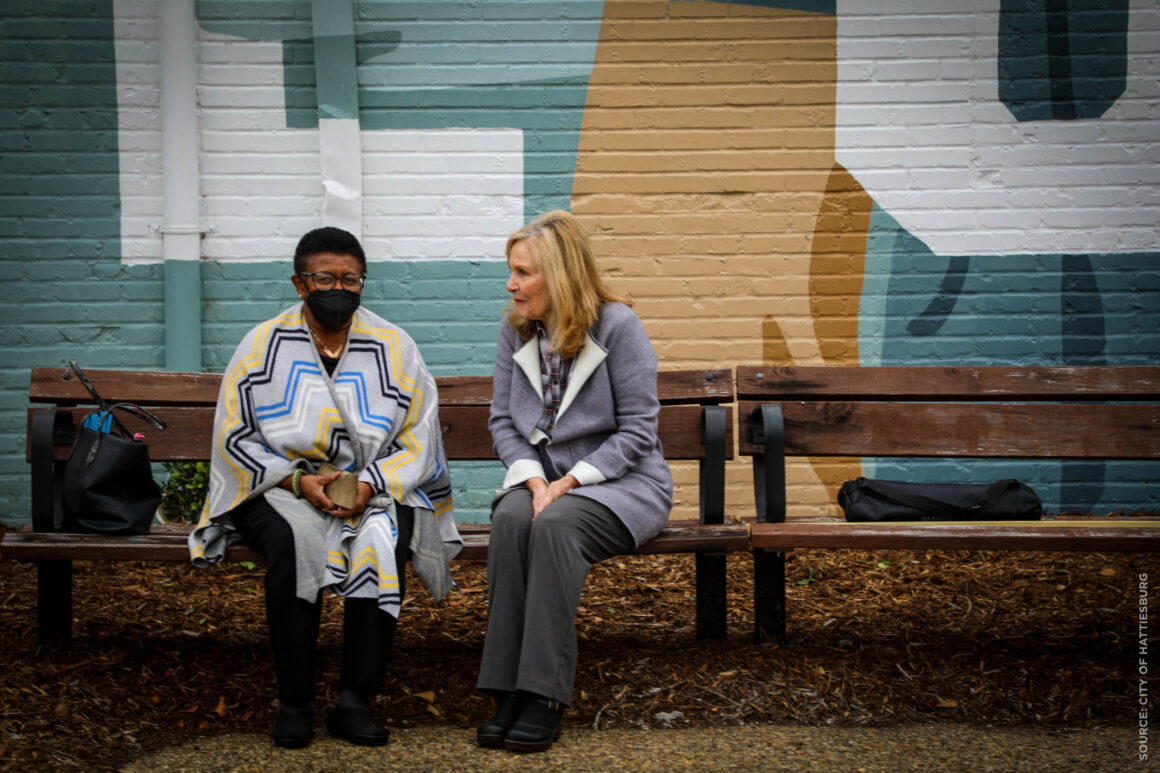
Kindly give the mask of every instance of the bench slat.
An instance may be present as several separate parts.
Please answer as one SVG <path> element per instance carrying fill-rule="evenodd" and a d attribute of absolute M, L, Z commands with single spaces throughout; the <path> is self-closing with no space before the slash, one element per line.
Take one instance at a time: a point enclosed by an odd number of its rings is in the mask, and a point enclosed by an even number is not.
<path fill-rule="evenodd" d="M 880 367 L 781 367 L 747 365 L 736 369 L 738 399 L 766 400 L 821 399 L 828 397 L 850 400 L 929 400 L 938 398 L 977 400 L 1154 400 L 1160 398 L 1160 367 L 1148 366 L 1107 367 L 1005 367 L 999 366 L 967 367 L 894 366 Z"/>
<path fill-rule="evenodd" d="M 1120 552 L 1153 551 L 1160 549 L 1160 521 L 1124 520 L 1095 524 L 1090 520 L 1077 521 L 1008 522 L 820 523 L 758 523 L 751 526 L 752 547 L 768 549 L 817 548 L 882 549 L 1054 550 L 1065 551 Z"/>
<path fill-rule="evenodd" d="M 89 380 L 108 403 L 127 401 L 152 406 L 215 405 L 221 381 L 221 374 L 144 371 L 85 370 Z M 703 404 L 731 403 L 733 399 L 732 375 L 729 369 L 666 371 L 658 373 L 658 396 L 662 404 L 692 403 Z M 90 405 L 92 399 L 70 370 L 58 368 L 32 368 L 29 395 L 31 402 L 64 405 Z M 441 377 L 437 379 L 441 406 L 460 405 L 490 405 L 492 388 L 490 377 Z"/>
<path fill-rule="evenodd" d="M 128 430 L 145 432 L 152 462 L 205 460 L 209 458 L 212 440 L 214 408 L 159 406 L 153 411 L 169 425 L 165 431 L 157 430 L 131 416 L 121 416 Z M 447 457 L 452 460 L 496 460 L 487 428 L 488 405 L 440 407 L 440 418 Z M 701 405 L 668 405 L 661 408 L 659 431 L 665 458 L 672 460 L 694 460 L 704 457 L 704 447 L 700 440 Z M 726 406 L 726 458 L 733 459 L 733 435 L 732 406 Z M 77 407 L 69 410 L 73 416 L 74 428 L 78 428 L 85 417 L 93 409 Z M 54 445 L 54 457 L 59 460 L 67 459 L 71 444 Z M 28 410 L 28 429 L 36 411 L 45 409 L 33 407 Z M 31 448 L 26 445 L 26 459 L 30 458 Z"/>
<path fill-rule="evenodd" d="M 7 559 L 30 560 L 59 559 L 83 560 L 150 561 L 180 563 L 189 561 L 187 542 L 189 527 L 156 527 L 156 532 L 146 535 L 112 536 L 84 534 L 19 531 L 7 532 L 0 536 L 0 557 Z M 688 524 L 667 527 L 655 538 L 635 551 L 641 554 L 682 553 L 699 551 L 719 553 L 749 550 L 749 539 L 746 524 L 735 523 L 719 525 Z M 487 530 L 466 526 L 460 531 L 465 545 L 456 560 L 486 560 L 489 538 Z M 257 553 L 243 546 L 234 546 L 227 552 L 226 561 L 262 561 Z"/>
<path fill-rule="evenodd" d="M 1160 458 L 1160 405 L 1029 404 L 838 402 L 790 402 L 781 403 L 785 424 L 785 450 L 788 455 L 847 456 L 1015 457 L 1129 459 Z M 744 456 L 763 451 L 750 441 L 752 412 L 761 403 L 741 402 L 740 451 Z"/>

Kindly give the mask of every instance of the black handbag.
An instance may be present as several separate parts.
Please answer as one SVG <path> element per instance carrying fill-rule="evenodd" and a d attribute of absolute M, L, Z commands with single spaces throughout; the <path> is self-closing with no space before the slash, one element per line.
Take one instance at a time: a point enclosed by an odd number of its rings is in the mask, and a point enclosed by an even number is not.
<path fill-rule="evenodd" d="M 999 480 L 992 484 L 954 484 L 901 482 L 859 478 L 843 483 L 837 500 L 845 512 L 846 521 L 854 522 L 900 521 L 1015 520 L 1040 520 L 1042 513 L 1041 500 L 1030 487 L 1013 479 Z"/>
<path fill-rule="evenodd" d="M 107 534 L 147 534 L 161 499 L 161 491 L 152 474 L 147 445 L 140 437 L 132 436 L 115 414 L 118 410 L 134 416 L 159 429 L 165 429 L 165 423 L 146 409 L 128 402 L 107 407 L 75 362 L 70 362 L 79 378 L 97 401 L 100 409 L 87 417 L 64 466 L 62 500 L 63 530 Z"/>

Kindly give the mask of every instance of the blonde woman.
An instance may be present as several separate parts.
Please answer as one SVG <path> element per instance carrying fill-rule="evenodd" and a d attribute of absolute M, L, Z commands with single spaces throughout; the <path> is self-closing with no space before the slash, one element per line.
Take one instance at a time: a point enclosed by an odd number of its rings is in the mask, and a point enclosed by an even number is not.
<path fill-rule="evenodd" d="M 541 215 L 509 238 L 506 251 L 510 273 L 506 288 L 512 297 L 499 333 L 489 427 L 495 449 L 508 471 L 493 505 L 488 569 L 489 621 L 477 687 L 497 700 L 496 714 L 477 729 L 478 744 L 523 752 L 546 751 L 558 736 L 564 709 L 571 703 L 577 656 L 575 618 L 584 581 L 594 562 L 628 552 L 656 535 L 666 522 L 672 501 L 672 480 L 658 440 L 657 358 L 638 317 L 606 288 L 597 271 L 588 236 L 572 214 L 558 210 Z"/>

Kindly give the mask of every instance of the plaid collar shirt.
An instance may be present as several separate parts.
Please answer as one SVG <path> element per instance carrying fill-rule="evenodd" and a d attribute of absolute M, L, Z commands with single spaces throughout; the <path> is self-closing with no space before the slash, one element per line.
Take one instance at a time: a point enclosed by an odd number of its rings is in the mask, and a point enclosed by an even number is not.
<path fill-rule="evenodd" d="M 543 410 L 536 426 L 550 438 L 552 433 L 563 394 L 566 390 L 574 358 L 564 358 L 560 354 L 549 350 L 550 341 L 546 330 L 542 325 L 538 328 L 537 335 L 541 364 L 541 381 L 543 401 Z"/>

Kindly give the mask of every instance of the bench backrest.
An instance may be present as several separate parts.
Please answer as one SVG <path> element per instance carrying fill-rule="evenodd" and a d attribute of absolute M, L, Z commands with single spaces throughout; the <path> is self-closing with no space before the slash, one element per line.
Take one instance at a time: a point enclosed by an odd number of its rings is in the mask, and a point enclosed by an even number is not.
<path fill-rule="evenodd" d="M 148 408 L 169 423 L 166 431 L 158 431 L 125 416 L 125 425 L 146 434 L 152 461 L 208 460 L 212 441 L 214 411 L 221 380 L 221 374 L 86 370 L 86 376 L 107 403 L 132 402 Z M 658 393 L 662 404 L 659 432 L 667 460 L 702 459 L 706 452 L 701 434 L 702 406 L 730 404 L 735 400 L 730 370 L 680 370 L 658 374 Z M 495 459 L 487 426 L 492 387 L 490 377 L 446 377 L 437 379 L 441 420 L 447 457 L 454 460 L 476 460 Z M 29 425 L 35 412 L 49 406 L 72 411 L 74 429 L 93 408 L 93 400 L 68 368 L 35 368 L 31 371 Z M 70 434 L 54 439 L 54 458 L 66 459 L 73 439 Z M 726 406 L 726 458 L 733 458 L 731 406 Z"/>
<path fill-rule="evenodd" d="M 739 419 L 739 449 L 742 456 L 764 453 L 764 446 L 753 439 L 754 413 L 762 404 L 779 403 L 784 422 L 784 449 L 786 456 L 887 456 L 1141 459 L 1160 458 L 1160 367 L 909 367 L 798 367 L 740 366 L 736 373 Z"/>

